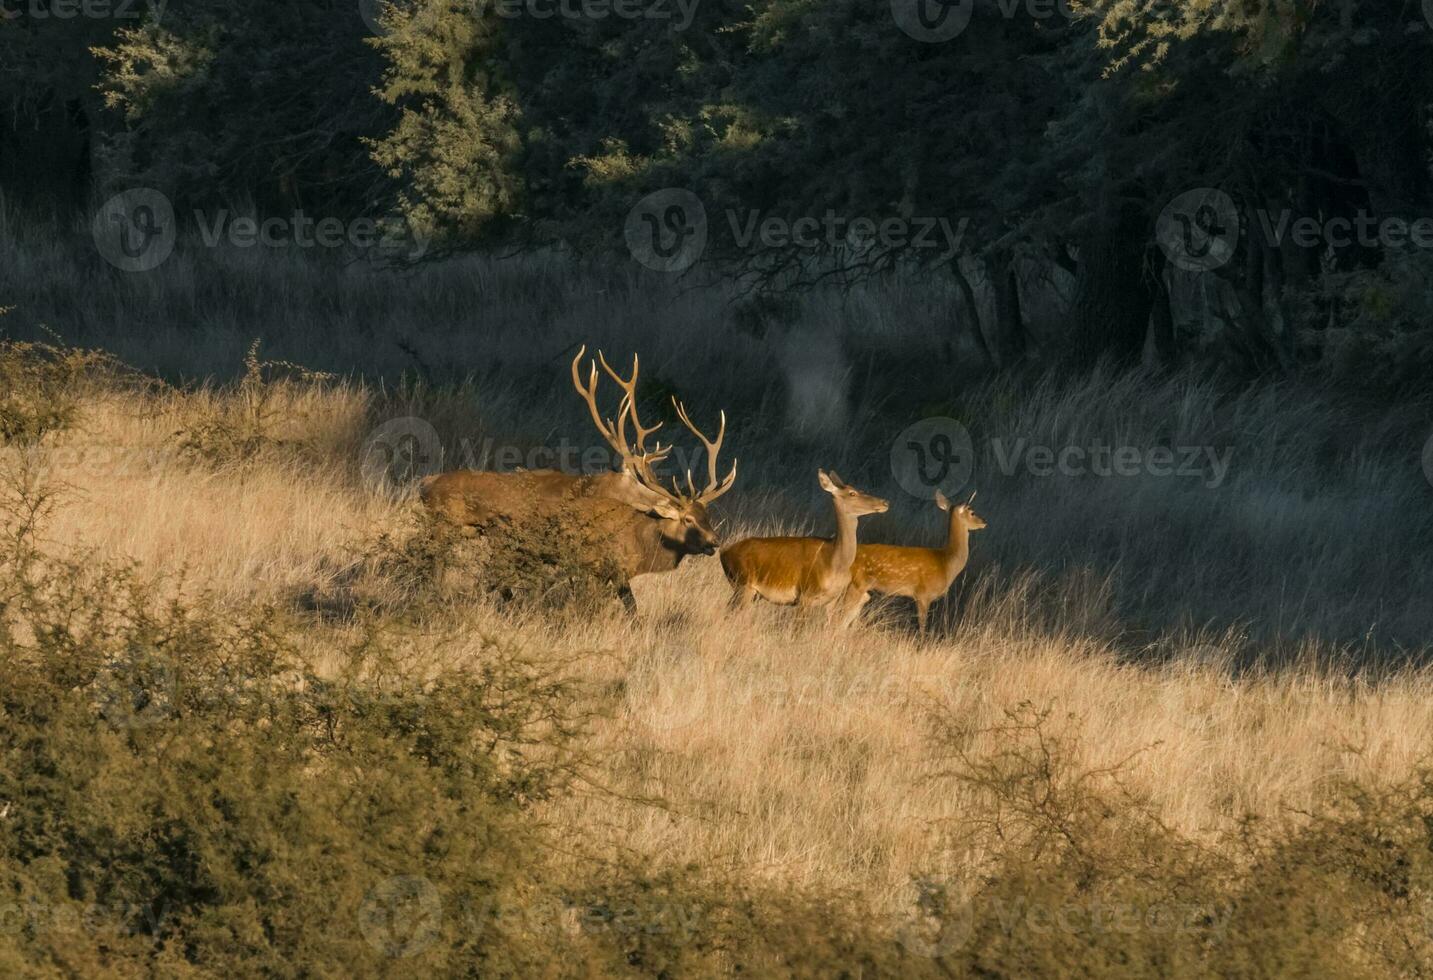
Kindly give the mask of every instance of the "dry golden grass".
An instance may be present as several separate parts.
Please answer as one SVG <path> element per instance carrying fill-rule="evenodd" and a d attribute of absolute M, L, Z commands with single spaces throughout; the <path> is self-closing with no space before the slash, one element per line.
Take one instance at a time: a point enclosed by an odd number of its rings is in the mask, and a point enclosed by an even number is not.
<path fill-rule="evenodd" d="M 1135 663 L 1096 628 L 1108 614 L 1108 589 L 1089 571 L 1073 570 L 1053 582 L 1064 625 L 1053 630 L 1030 610 L 1050 600 L 1048 576 L 1030 569 L 998 579 L 1005 591 L 973 588 L 959 625 L 922 643 L 900 624 L 876 623 L 844 634 L 765 605 L 728 617 L 725 584 L 715 559 L 696 559 L 674 574 L 638 579 L 636 620 L 613 607 L 553 617 L 476 605 L 461 612 L 460 628 L 474 636 L 503 634 L 585 664 L 616 708 L 597 734 L 605 785 L 631 797 L 661 797 L 665 807 L 625 803 L 612 794 L 588 794 L 554 804 L 550 817 L 608 848 L 667 863 L 737 868 L 769 879 L 856 892 L 878 909 L 893 907 L 911 875 L 958 872 L 971 864 L 960 837 L 979 803 L 949 781 L 929 778 L 939 767 L 928 735 L 933 705 L 979 729 L 999 723 L 1006 710 L 1025 702 L 1052 709 L 1050 732 L 1067 736 L 1090 768 L 1124 764 L 1128 784 L 1149 794 L 1166 823 L 1197 838 L 1212 839 L 1246 814 L 1296 822 L 1337 775 L 1373 784 L 1405 778 L 1433 744 L 1433 675 L 1409 669 L 1368 684 L 1318 665 L 1327 651 L 1307 650 L 1306 665 L 1263 674 L 1232 674 L 1236 641 L 1208 635 L 1161 641 L 1166 667 Z M 355 463 L 367 421 L 367 393 L 357 385 L 282 388 L 276 444 L 220 465 L 178 453 L 175 433 L 210 415 L 229 393 L 113 394 L 86 403 L 79 428 L 52 436 L 40 452 L 54 479 L 69 485 L 47 533 L 56 549 L 89 548 L 152 570 L 186 568 L 188 582 L 227 599 L 283 601 L 296 590 L 321 584 L 381 530 L 401 526 L 414 503 L 362 485 Z"/>

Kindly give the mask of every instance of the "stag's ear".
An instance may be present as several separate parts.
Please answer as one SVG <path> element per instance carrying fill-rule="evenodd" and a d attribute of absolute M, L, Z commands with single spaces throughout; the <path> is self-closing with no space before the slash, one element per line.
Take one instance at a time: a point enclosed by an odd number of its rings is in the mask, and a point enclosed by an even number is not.
<path fill-rule="evenodd" d="M 679 520 L 682 515 L 680 510 L 671 502 L 663 499 L 655 501 L 649 506 L 649 511 L 666 520 Z"/>
<path fill-rule="evenodd" d="M 946 511 L 950 510 L 950 504 L 948 500 L 941 491 L 935 491 L 934 500 L 936 504 L 941 510 Z"/>
<path fill-rule="evenodd" d="M 837 488 L 828 474 L 823 470 L 818 469 L 818 480 L 821 487 L 829 493 L 833 493 L 837 492 Z"/>

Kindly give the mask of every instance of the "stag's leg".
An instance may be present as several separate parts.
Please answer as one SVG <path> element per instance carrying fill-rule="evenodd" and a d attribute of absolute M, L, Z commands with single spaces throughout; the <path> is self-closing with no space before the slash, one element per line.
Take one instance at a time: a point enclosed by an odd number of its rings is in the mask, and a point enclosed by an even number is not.
<path fill-rule="evenodd" d="M 927 623 L 930 600 L 916 598 L 918 625 L 920 635 L 924 636 L 927 629 Z"/>
<path fill-rule="evenodd" d="M 624 582 L 618 585 L 617 593 L 627 614 L 635 617 L 637 610 L 634 595 L 629 583 Z"/>

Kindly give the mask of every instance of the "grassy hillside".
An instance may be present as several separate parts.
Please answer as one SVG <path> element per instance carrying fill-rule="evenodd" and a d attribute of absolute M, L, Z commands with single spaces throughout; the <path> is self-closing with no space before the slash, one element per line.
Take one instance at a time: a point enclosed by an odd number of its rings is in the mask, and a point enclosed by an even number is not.
<path fill-rule="evenodd" d="M 0 419 L 16 419 L 0 452 L 5 505 L 0 635 L 8 692 L 0 785 L 1 960 L 13 974 L 382 972 L 499 975 L 1059 975 L 1278 974 L 1419 975 L 1433 950 L 1427 756 L 1433 740 L 1430 486 L 1421 466 L 1430 405 L 1381 406 L 1313 383 L 1265 385 L 1179 373 L 981 378 L 936 295 L 896 283 L 771 309 L 720 293 L 543 259 L 457 262 L 412 275 L 261 253 L 179 253 L 161 273 L 124 277 L 60 243 L 24 249 L 5 239 L 7 332 L 114 354 L 6 345 Z M 638 616 L 599 600 L 559 609 L 501 604 L 436 575 L 411 486 L 364 471 L 373 432 L 392 418 L 420 418 L 436 429 L 448 462 L 599 443 L 565 374 L 577 343 L 641 355 L 651 410 L 677 391 L 703 420 L 726 408 L 742 479 L 717 508 L 722 534 L 831 527 L 817 465 L 892 500 L 891 513 L 862 522 L 863 539 L 936 543 L 938 511 L 900 488 L 889 463 L 896 434 L 927 416 L 955 418 L 972 436 L 980 531 L 970 567 L 922 641 L 905 604 L 887 603 L 847 634 L 765 605 L 731 616 L 715 559 L 636 581 Z M 1204 461 L 1184 474 L 1107 475 L 1008 462 L 1015 446 L 1200 449 Z"/>

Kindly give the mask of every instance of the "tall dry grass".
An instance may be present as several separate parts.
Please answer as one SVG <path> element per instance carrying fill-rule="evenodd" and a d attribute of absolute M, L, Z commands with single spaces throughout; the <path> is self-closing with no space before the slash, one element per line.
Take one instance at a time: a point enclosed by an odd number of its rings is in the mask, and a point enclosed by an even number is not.
<path fill-rule="evenodd" d="M 4 325 L 21 336 L 44 325 L 75 341 L 108 349 L 187 386 L 87 392 L 76 425 L 29 450 L 65 488 L 46 546 L 176 570 L 225 601 L 293 603 L 304 591 L 329 589 L 384 532 L 411 525 L 412 493 L 364 481 L 360 466 L 367 434 L 387 417 L 420 416 L 436 426 L 452 459 L 486 439 L 520 448 L 596 441 L 563 375 L 576 342 L 641 352 L 651 395 L 678 390 L 703 417 L 727 407 L 743 479 L 719 508 L 723 534 L 830 527 L 812 471 L 821 464 L 894 501 L 891 514 L 861 524 L 865 539 L 937 541 L 937 512 L 895 485 L 887 460 L 895 433 L 927 414 L 959 418 L 978 445 L 973 484 L 990 527 L 974 538 L 974 560 L 927 641 L 916 637 L 901 603 L 884 604 L 864 626 L 844 634 L 765 605 L 730 616 L 718 563 L 697 558 L 674 574 L 638 579 L 636 619 L 612 605 L 548 614 L 476 603 L 443 613 L 466 635 L 507 637 L 585 665 L 606 713 L 594 736 L 603 789 L 551 803 L 546 817 L 607 853 L 673 867 L 692 863 L 774 883 L 849 894 L 883 914 L 909 906 L 911 880 L 943 876 L 972 889 L 988 847 L 989 798 L 948 774 L 949 724 L 960 725 L 959 750 L 973 759 L 998 753 L 1003 723 L 1034 709 L 1081 769 L 1112 771 L 1178 834 L 1224 849 L 1252 816 L 1271 826 L 1301 826 L 1343 779 L 1378 788 L 1411 778 L 1433 747 L 1433 676 L 1424 666 L 1433 621 L 1432 492 L 1419 466 L 1429 404 L 1378 405 L 1304 382 L 1245 387 L 1192 374 L 1131 373 L 979 380 L 934 302 L 907 283 L 807 298 L 795 325 L 764 322 L 765 337 L 741 331 L 740 306 L 628 274 L 577 269 L 551 258 L 501 264 L 462 261 L 408 278 L 355 265 L 300 265 L 267 255 L 198 256 L 149 279 L 87 269 L 96 288 L 82 300 L 62 280 L 84 273 L 73 256 L 40 252 L 5 302 L 19 306 Z M 1213 447 L 1231 460 L 1225 479 L 1002 472 L 994 439 L 1056 446 Z M 839 352 L 840 439 L 792 429 L 792 364 L 771 352 L 819 325 Z M 231 381 L 253 336 L 266 354 L 342 374 L 330 381 L 269 381 L 248 392 Z M 192 436 L 247 420 L 259 437 L 226 450 Z"/>

